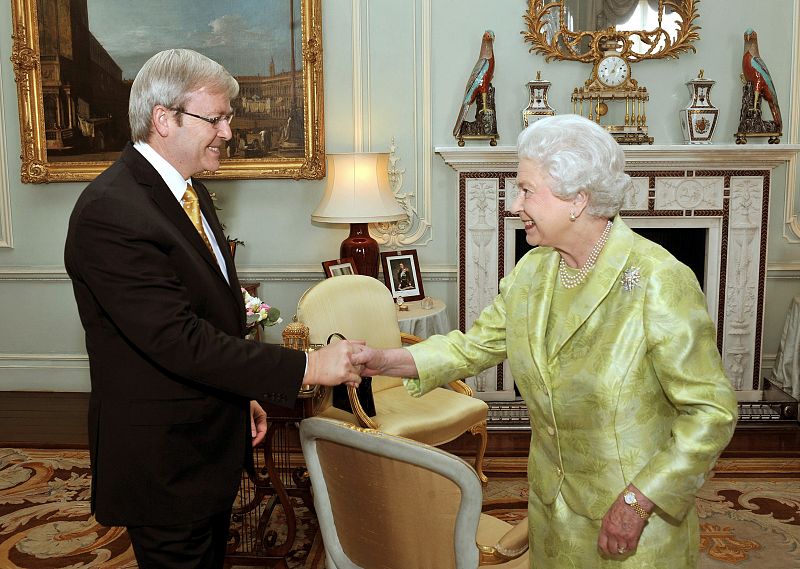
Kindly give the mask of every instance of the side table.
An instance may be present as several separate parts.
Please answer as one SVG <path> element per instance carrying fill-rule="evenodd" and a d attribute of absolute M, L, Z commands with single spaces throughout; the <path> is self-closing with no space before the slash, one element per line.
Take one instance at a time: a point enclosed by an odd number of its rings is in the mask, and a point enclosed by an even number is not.
<path fill-rule="evenodd" d="M 401 332 L 412 334 L 424 339 L 436 334 L 445 334 L 452 330 L 446 311 L 446 304 L 442 301 L 438 299 L 433 299 L 433 307 L 429 309 L 422 308 L 422 301 L 417 301 L 407 302 L 403 305 L 410 307 L 407 311 L 398 310 L 397 314 L 399 327 Z"/>
<path fill-rule="evenodd" d="M 264 441 L 253 450 L 256 475 L 254 480 L 243 474 L 237 501 L 232 513 L 232 522 L 225 567 L 236 565 L 258 566 L 288 569 L 287 557 L 295 544 L 298 532 L 298 522 L 293 499 L 300 499 L 303 505 L 313 514 L 314 510 L 310 481 L 304 465 L 294 452 L 299 446 L 296 435 L 297 425 L 302 419 L 316 414 L 319 406 L 326 396 L 326 388 L 318 386 L 303 386 L 293 408 L 289 409 L 261 403 L 267 415 L 268 429 Z M 277 532 L 269 526 L 272 519 L 278 519 L 284 526 L 285 532 Z"/>

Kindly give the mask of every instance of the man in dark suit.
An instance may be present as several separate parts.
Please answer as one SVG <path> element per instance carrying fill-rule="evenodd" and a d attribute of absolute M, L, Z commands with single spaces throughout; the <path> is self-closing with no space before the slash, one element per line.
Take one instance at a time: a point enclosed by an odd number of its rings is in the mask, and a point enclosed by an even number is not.
<path fill-rule="evenodd" d="M 100 524 L 127 526 L 140 568 L 222 568 L 231 509 L 243 467 L 253 460 L 247 447 L 263 439 L 266 428 L 265 416 L 255 399 L 292 407 L 301 384 L 359 383 L 358 370 L 349 362 L 353 347 L 345 341 L 309 354 L 245 340 L 245 316 L 240 284 L 208 191 L 192 174 L 219 169 L 220 154 L 231 137 L 231 101 L 238 93 L 238 83 L 219 64 L 191 50 L 167 50 L 152 57 L 142 68 L 132 85 L 129 110 L 133 144 L 125 147 L 120 158 L 86 187 L 71 215 L 65 249 L 65 265 L 70 276 L 86 338 L 91 378 L 89 427 L 92 474 L 92 508 Z"/>

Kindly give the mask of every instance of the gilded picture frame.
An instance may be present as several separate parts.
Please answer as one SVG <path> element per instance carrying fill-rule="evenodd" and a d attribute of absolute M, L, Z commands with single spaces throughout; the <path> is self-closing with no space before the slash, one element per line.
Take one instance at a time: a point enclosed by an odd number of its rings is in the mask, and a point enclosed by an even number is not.
<path fill-rule="evenodd" d="M 12 58 L 17 87 L 21 140 L 21 180 L 25 183 L 73 182 L 90 181 L 111 164 L 128 138 L 127 97 L 133 76 L 149 56 L 167 47 L 183 47 L 197 50 L 222 63 L 240 82 L 240 96 L 232 102 L 236 115 L 231 126 L 234 134 L 218 171 L 199 176 L 209 179 L 258 179 L 271 178 L 322 179 L 325 173 L 321 0 L 234 0 L 222 4 L 205 0 L 148 0 L 148 6 L 121 0 L 42 0 L 12 0 L 13 35 Z M 161 41 L 125 41 L 120 34 L 151 33 Z M 144 46 L 151 51 L 120 52 L 132 46 Z M 263 57 L 253 57 L 253 45 L 258 47 Z M 228 38 L 228 59 L 222 51 Z M 264 35 L 264 25 L 276 27 Z"/>

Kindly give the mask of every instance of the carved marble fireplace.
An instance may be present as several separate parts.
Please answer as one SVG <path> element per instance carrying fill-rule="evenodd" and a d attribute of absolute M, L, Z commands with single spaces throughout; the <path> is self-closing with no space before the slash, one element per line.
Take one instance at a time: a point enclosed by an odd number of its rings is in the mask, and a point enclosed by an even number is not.
<path fill-rule="evenodd" d="M 716 326 L 718 347 L 734 388 L 741 391 L 761 389 L 761 348 L 766 268 L 768 211 L 772 170 L 792 160 L 797 149 L 762 145 L 747 146 L 672 146 L 626 147 L 627 170 L 633 179 L 633 190 L 626 197 L 621 214 L 631 228 L 657 228 L 680 232 L 688 227 L 702 230 L 691 232 L 698 241 L 696 246 L 704 249 L 698 270 L 707 299 L 709 312 Z M 512 269 L 517 259 L 516 237 L 523 224 L 507 210 L 516 193 L 515 181 L 517 160 L 514 148 L 446 147 L 435 150 L 458 174 L 459 265 L 458 300 L 460 329 L 468 329 L 481 311 L 497 294 L 499 280 Z M 468 380 L 482 399 L 489 401 L 513 401 L 516 397 L 510 370 L 504 364 Z"/>

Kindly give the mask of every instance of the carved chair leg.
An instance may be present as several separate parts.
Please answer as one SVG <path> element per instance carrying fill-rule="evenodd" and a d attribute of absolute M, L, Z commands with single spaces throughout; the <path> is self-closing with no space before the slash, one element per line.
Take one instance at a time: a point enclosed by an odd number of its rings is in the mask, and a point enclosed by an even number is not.
<path fill-rule="evenodd" d="M 479 446 L 475 461 L 475 469 L 482 484 L 484 485 L 488 484 L 488 478 L 483 471 L 483 461 L 488 442 L 487 421 L 482 422 L 470 428 L 470 433 L 477 436 L 480 436 Z"/>

